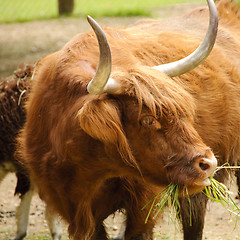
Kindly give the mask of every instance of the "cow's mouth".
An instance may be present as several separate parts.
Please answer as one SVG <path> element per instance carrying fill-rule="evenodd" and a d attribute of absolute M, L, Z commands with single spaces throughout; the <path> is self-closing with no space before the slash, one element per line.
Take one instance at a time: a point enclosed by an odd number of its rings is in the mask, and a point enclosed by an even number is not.
<path fill-rule="evenodd" d="M 204 187 L 210 186 L 211 185 L 210 180 L 208 177 L 203 180 L 199 180 L 194 182 L 194 185 Z"/>
<path fill-rule="evenodd" d="M 212 185 L 208 176 L 207 178 L 201 179 L 196 180 L 191 183 L 193 184 L 187 185 L 182 185 L 178 184 L 179 186 L 179 195 L 180 197 L 184 197 L 186 196 L 195 194 L 200 192 L 205 189 L 205 187 Z"/>
<path fill-rule="evenodd" d="M 209 177 L 207 177 L 207 178 L 195 180 L 191 185 L 184 187 L 188 190 L 186 190 L 189 195 L 195 194 L 202 191 L 206 187 L 210 186 L 211 184 Z"/>
<path fill-rule="evenodd" d="M 191 195 L 193 195 L 199 193 L 204 190 L 205 187 L 202 185 L 194 185 L 196 186 L 181 187 L 179 188 L 178 195 L 180 197 L 187 197 Z"/>

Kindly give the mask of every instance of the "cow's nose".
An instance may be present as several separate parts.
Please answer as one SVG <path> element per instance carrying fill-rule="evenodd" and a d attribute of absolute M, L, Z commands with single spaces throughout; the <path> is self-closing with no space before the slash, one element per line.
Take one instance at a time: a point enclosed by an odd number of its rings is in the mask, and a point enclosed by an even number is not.
<path fill-rule="evenodd" d="M 212 177 L 216 169 L 217 165 L 217 161 L 214 155 L 212 153 L 210 156 L 206 157 L 199 157 L 195 160 L 195 164 L 194 164 L 196 169 L 207 178 L 210 177 Z"/>

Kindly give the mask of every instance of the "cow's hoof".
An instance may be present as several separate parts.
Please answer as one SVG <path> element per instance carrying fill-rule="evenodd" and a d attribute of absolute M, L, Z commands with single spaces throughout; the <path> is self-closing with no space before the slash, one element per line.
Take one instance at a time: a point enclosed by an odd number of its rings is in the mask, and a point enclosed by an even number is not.
<path fill-rule="evenodd" d="M 23 240 L 25 238 L 26 234 L 26 232 L 19 234 L 12 240 Z"/>

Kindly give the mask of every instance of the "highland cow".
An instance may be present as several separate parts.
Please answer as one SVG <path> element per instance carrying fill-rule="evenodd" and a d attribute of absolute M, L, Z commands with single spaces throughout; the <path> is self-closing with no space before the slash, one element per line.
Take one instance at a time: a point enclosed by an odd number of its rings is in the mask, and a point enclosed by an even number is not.
<path fill-rule="evenodd" d="M 183 198 L 181 212 L 185 240 L 198 240 L 202 238 L 206 200 L 204 196 L 197 193 L 210 184 L 209 179 L 213 174 L 217 165 L 216 156 L 220 165 L 226 162 L 236 166 L 240 156 L 240 104 L 240 84 L 239 61 L 240 57 L 239 10 L 234 3 L 224 0 L 218 3 L 220 22 L 219 33 L 214 47 L 218 25 L 218 15 L 213 0 L 208 1 L 210 14 L 208 30 L 203 41 L 201 41 L 208 25 L 207 9 L 199 9 L 183 17 L 170 20 L 153 20 L 143 21 L 125 29 L 101 28 L 96 21 L 88 17 L 89 22 L 94 31 L 78 35 L 71 40 L 60 50 L 42 59 L 36 67 L 32 89 L 26 106 L 27 118 L 19 141 L 23 152 L 23 165 L 29 170 L 31 178 L 38 188 L 40 197 L 69 223 L 69 232 L 73 239 L 108 239 L 102 222 L 108 215 L 122 208 L 126 210 L 126 228 L 125 239 L 145 240 L 153 238 L 152 233 L 155 222 L 151 215 L 146 225 L 145 220 L 148 210 L 140 211 L 151 197 L 171 182 L 179 185 L 182 195 L 186 190 L 190 194 L 196 194 L 192 198 L 193 225 L 189 226 L 189 218 Z M 224 173 L 215 177 L 224 181 Z"/>

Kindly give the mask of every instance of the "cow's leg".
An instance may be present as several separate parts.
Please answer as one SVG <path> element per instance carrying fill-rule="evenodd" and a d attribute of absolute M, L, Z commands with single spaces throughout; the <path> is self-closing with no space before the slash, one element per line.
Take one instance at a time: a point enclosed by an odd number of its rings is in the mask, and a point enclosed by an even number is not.
<path fill-rule="evenodd" d="M 191 196 L 190 197 L 190 204 L 192 205 L 189 205 L 189 199 L 187 198 L 179 198 L 180 206 L 180 215 L 182 223 L 183 228 L 184 240 L 202 240 L 203 229 L 207 202 L 207 197 L 203 194 L 205 193 L 198 193 L 198 194 Z"/>
<path fill-rule="evenodd" d="M 143 214 L 145 213 L 145 211 L 141 211 L 141 209 L 138 209 L 137 212 L 132 211 L 127 211 L 126 231 L 125 236 L 125 240 L 153 240 L 153 231 L 154 223 L 152 219 L 150 218 L 149 218 L 147 223 L 145 223 L 145 221 L 147 214 Z"/>
<path fill-rule="evenodd" d="M 60 240 L 62 237 L 62 228 L 60 218 L 56 213 L 52 213 L 54 212 L 47 206 L 46 205 L 45 213 L 45 217 L 47 221 L 50 232 L 53 240 Z"/>
<path fill-rule="evenodd" d="M 17 210 L 16 216 L 17 220 L 17 233 L 15 238 L 13 239 L 18 240 L 22 240 L 26 235 L 27 227 L 28 223 L 28 219 L 30 207 L 30 204 L 32 196 L 32 192 L 30 189 L 29 181 L 25 182 L 26 178 L 21 174 L 17 174 L 17 184 L 16 188 L 15 193 L 20 193 L 21 202 Z M 16 170 L 13 164 L 7 162 L 0 166 L 0 182 L 3 180 L 8 173 Z"/>
<path fill-rule="evenodd" d="M 108 233 L 107 235 L 105 228 L 103 224 L 98 224 L 95 229 L 95 233 L 93 237 L 92 236 L 92 240 L 105 240 L 109 239 L 108 237 Z"/>
<path fill-rule="evenodd" d="M 0 184 L 2 181 L 6 176 L 8 172 L 0 165 Z"/>
<path fill-rule="evenodd" d="M 15 239 L 16 240 L 20 240 L 24 238 L 26 236 L 28 223 L 29 217 L 30 205 L 33 193 L 33 189 L 31 188 L 29 179 L 26 175 L 21 172 L 23 171 L 17 171 L 16 175 L 17 177 L 17 185 L 15 190 L 15 194 L 19 194 L 21 200 L 20 204 L 17 209 L 16 217 L 17 223 L 17 233 Z"/>
<path fill-rule="evenodd" d="M 16 216 L 17 218 L 17 233 L 15 238 L 13 239 L 18 240 L 22 240 L 26 235 L 28 223 L 30 207 L 33 191 L 31 189 L 23 195 L 21 197 L 21 201 L 19 207 L 18 207 Z"/>
<path fill-rule="evenodd" d="M 235 173 L 237 183 L 238 193 L 236 197 L 236 199 L 240 199 L 240 170 L 236 170 Z"/>

